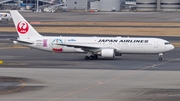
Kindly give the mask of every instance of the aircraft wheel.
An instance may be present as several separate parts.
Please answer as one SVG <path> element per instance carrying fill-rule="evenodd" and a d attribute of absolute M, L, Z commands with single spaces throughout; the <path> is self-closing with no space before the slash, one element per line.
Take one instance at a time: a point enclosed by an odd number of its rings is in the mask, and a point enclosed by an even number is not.
<path fill-rule="evenodd" d="M 85 56 L 85 60 L 89 60 L 91 58 L 89 56 Z"/>
<path fill-rule="evenodd" d="M 98 57 L 97 55 L 96 55 L 94 55 L 94 59 L 96 59 L 97 61 Z"/>
<path fill-rule="evenodd" d="M 159 57 L 158 60 L 161 61 L 162 61 L 163 53 L 159 53 Z"/>
<path fill-rule="evenodd" d="M 94 60 L 94 56 L 92 54 L 90 57 L 90 60 Z"/>
<path fill-rule="evenodd" d="M 157 59 L 160 61 L 162 61 L 162 57 L 161 56 Z"/>

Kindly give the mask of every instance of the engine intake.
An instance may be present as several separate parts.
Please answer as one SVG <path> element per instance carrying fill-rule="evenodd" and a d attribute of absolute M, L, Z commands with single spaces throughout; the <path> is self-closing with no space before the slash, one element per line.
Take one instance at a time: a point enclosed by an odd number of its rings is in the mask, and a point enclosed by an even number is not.
<path fill-rule="evenodd" d="M 107 58 L 113 58 L 115 55 L 114 49 L 102 49 L 101 52 L 101 56 Z"/>

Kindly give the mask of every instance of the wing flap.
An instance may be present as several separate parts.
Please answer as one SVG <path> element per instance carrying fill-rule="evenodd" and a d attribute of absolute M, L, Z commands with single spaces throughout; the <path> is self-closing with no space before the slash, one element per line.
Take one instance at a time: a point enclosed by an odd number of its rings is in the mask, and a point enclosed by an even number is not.
<path fill-rule="evenodd" d="M 68 44 L 56 44 L 58 45 L 65 46 L 69 47 L 80 48 L 85 51 L 92 52 L 97 52 L 101 50 L 101 47 L 97 47 L 91 46 L 80 45 Z"/>
<path fill-rule="evenodd" d="M 78 48 L 82 48 L 95 49 L 99 49 L 99 47 L 95 47 L 89 46 L 79 45 L 67 44 L 56 44 L 58 45 L 70 47 Z"/>
<path fill-rule="evenodd" d="M 85 51 L 91 52 L 95 52 L 102 51 L 100 50 L 105 48 L 112 49 L 110 47 L 106 47 L 94 46 L 89 46 L 81 45 L 69 44 L 65 44 L 61 43 L 63 44 L 55 44 L 58 45 L 65 46 L 69 47 L 80 48 Z M 117 50 L 114 48 L 113 48 L 113 49 Z"/>

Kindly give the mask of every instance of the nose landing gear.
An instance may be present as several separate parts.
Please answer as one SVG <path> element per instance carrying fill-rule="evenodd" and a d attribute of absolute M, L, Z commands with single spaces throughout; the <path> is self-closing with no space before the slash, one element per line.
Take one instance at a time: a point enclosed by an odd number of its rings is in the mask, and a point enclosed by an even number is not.
<path fill-rule="evenodd" d="M 158 60 L 161 61 L 162 61 L 163 55 L 163 53 L 159 53 L 159 57 Z"/>

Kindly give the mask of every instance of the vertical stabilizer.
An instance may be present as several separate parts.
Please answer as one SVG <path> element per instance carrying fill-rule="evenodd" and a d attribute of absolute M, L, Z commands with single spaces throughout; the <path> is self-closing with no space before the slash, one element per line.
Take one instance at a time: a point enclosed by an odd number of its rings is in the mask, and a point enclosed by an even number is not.
<path fill-rule="evenodd" d="M 33 38 L 43 37 L 30 25 L 18 11 L 10 11 L 11 15 L 15 25 L 16 30 L 20 38 L 28 38 L 35 37 Z"/>

